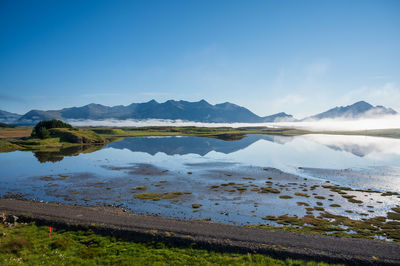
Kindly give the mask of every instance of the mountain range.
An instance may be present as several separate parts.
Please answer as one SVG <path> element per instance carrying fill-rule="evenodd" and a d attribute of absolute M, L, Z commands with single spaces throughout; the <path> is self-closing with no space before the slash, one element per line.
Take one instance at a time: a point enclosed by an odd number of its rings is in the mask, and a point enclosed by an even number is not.
<path fill-rule="evenodd" d="M 9 123 L 13 123 L 17 121 L 22 116 L 18 114 L 12 113 L 6 111 L 0 110 L 0 122 Z"/>
<path fill-rule="evenodd" d="M 385 115 L 394 115 L 398 113 L 391 108 L 387 108 L 383 106 L 377 105 L 379 106 L 374 106 L 364 101 L 360 101 L 351 105 L 345 106 L 336 107 L 322 113 L 306 118 L 304 120 L 313 119 L 317 120 L 331 118 L 329 119 L 338 118 L 353 119 L 369 117 L 377 117 Z"/>
<path fill-rule="evenodd" d="M 210 123 L 233 123 L 237 122 L 248 123 L 276 122 L 281 121 L 295 121 L 292 115 L 287 114 L 283 112 L 263 117 L 257 115 L 245 108 L 232 103 L 227 102 L 213 105 L 204 100 L 196 102 L 180 101 L 169 100 L 163 103 L 159 103 L 152 99 L 151 101 L 143 103 L 133 103 L 126 106 L 120 105 L 111 107 L 99 104 L 90 104 L 80 107 L 65 108 L 60 110 L 32 110 L 23 115 L 16 114 L 0 110 L 0 122 L 24 125 L 28 125 L 35 124 L 41 120 L 56 119 L 67 121 L 70 120 L 104 120 L 108 119 L 123 120 L 130 119 L 139 120 L 154 119 L 177 120 Z M 335 107 L 325 112 L 302 119 L 305 120 L 316 120 L 328 118 L 351 118 L 356 119 L 364 117 L 375 117 L 385 115 L 393 115 L 398 113 L 395 110 L 381 106 L 373 106 L 365 101 L 361 101 L 347 106 Z"/>
<path fill-rule="evenodd" d="M 269 116 L 262 117 L 258 116 L 245 108 L 228 102 L 212 105 L 204 100 L 196 102 L 180 101 L 169 100 L 163 103 L 159 103 L 154 100 L 144 103 L 133 103 L 127 106 L 120 105 L 111 107 L 98 104 L 91 104 L 80 107 L 65 108 L 60 110 L 52 110 L 48 111 L 36 110 L 32 110 L 12 121 L 13 123 L 22 124 L 33 124 L 39 121 L 50 119 L 69 120 L 73 119 L 86 120 L 97 120 L 114 119 L 119 120 L 134 119 L 139 120 L 156 119 L 180 120 L 211 123 L 223 123 L 246 122 L 250 123 L 271 122 L 281 119 L 292 119 L 292 116 L 284 113 L 280 113 Z M 2 117 L 0 115 L 0 122 Z"/>

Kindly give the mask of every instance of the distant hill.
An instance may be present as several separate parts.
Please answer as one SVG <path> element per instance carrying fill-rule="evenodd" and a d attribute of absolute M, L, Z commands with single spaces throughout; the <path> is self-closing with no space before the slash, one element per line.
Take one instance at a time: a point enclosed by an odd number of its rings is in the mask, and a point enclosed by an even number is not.
<path fill-rule="evenodd" d="M 379 106 L 374 106 L 364 101 L 360 101 L 351 105 L 345 106 L 336 107 L 324 112 L 304 119 L 305 120 L 318 119 L 325 119 L 329 118 L 331 119 L 336 118 L 340 118 L 353 119 L 362 118 L 377 117 L 385 115 L 394 115 L 398 113 L 395 110 L 378 105 Z"/>
<path fill-rule="evenodd" d="M 133 103 L 127 106 L 120 105 L 111 107 L 98 104 L 91 104 L 80 107 L 65 108 L 60 110 L 43 111 L 39 110 L 32 110 L 27 113 L 18 119 L 18 123 L 23 124 L 33 124 L 41 120 L 56 119 L 64 120 L 77 119 L 103 120 L 108 119 L 117 119 L 119 120 L 132 119 L 142 120 L 147 119 L 157 119 L 180 120 L 199 122 L 218 123 L 228 123 L 241 122 L 246 123 L 273 122 L 277 120 L 288 119 L 293 119 L 293 117 L 285 113 L 280 113 L 264 117 L 260 117 L 245 108 L 229 102 L 213 105 L 204 100 L 196 102 L 180 101 L 169 100 L 163 103 L 159 103 L 154 100 L 144 103 Z"/>
<path fill-rule="evenodd" d="M 21 115 L 15 113 L 11 113 L 6 111 L 0 110 L 0 122 L 8 123 L 12 123 L 18 120 L 21 116 Z"/>
<path fill-rule="evenodd" d="M 268 116 L 263 117 L 263 122 L 272 122 L 289 121 L 293 121 L 297 120 L 291 115 L 285 113 L 285 112 L 282 112 Z"/>
<path fill-rule="evenodd" d="M 140 120 L 153 119 L 176 120 L 210 123 L 260 123 L 265 122 L 298 121 L 293 116 L 282 112 L 268 116 L 260 117 L 244 107 L 228 102 L 213 105 L 204 100 L 196 102 L 181 101 L 169 100 L 162 103 L 153 100 L 143 103 L 133 103 L 126 106 L 120 105 L 112 107 L 94 103 L 79 107 L 66 108 L 59 110 L 32 110 L 23 115 L 15 114 L 0 110 L 0 122 L 24 125 L 31 125 L 43 120 L 56 119 L 66 121 L 74 119 L 79 120 L 104 120 L 108 119 L 123 120 L 131 119 Z M 394 115 L 398 113 L 394 110 L 380 105 L 374 106 L 364 101 L 360 101 L 351 105 L 336 107 L 324 112 L 303 119 L 302 121 L 339 118 L 350 119 L 354 119 L 374 117 L 374 118 L 386 115 Z"/>

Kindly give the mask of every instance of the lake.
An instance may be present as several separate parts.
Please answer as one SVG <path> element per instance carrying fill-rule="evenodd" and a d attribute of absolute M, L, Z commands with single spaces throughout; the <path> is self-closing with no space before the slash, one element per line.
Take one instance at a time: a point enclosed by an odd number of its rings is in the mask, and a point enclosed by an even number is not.
<path fill-rule="evenodd" d="M 330 213 L 344 215 L 355 219 L 385 215 L 393 207 L 399 204 L 400 180 L 400 140 L 396 139 L 363 136 L 309 135 L 290 137 L 259 135 L 249 135 L 240 140 L 226 141 L 212 138 L 190 137 L 146 137 L 128 138 L 108 144 L 104 147 L 69 148 L 59 152 L 29 152 L 19 151 L 0 154 L 0 196 L 8 198 L 24 198 L 40 201 L 87 205 L 107 204 L 120 206 L 135 213 L 151 214 L 184 219 L 209 219 L 213 221 L 234 224 L 249 224 L 272 223 L 261 219 L 266 216 L 283 214 L 303 216 L 311 213 L 317 216 L 318 210 L 307 210 L 307 206 L 321 206 Z M 341 193 L 332 192 L 331 184 L 348 188 L 347 194 L 358 200 L 351 202 Z"/>

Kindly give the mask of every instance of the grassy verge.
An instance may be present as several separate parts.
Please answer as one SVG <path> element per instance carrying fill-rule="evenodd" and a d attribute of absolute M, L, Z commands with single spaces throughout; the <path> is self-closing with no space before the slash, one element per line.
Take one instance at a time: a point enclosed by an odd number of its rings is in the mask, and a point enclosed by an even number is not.
<path fill-rule="evenodd" d="M 10 152 L 18 150 L 19 150 L 23 147 L 21 147 L 8 141 L 2 140 L 0 140 L 0 152 Z"/>
<path fill-rule="evenodd" d="M 253 254 L 239 254 L 214 252 L 187 247 L 169 247 L 161 243 L 138 243 L 116 239 L 115 237 L 102 236 L 95 234 L 90 231 L 69 231 L 53 229 L 51 238 L 48 237 L 48 227 L 33 224 L 20 224 L 16 227 L 10 228 L 0 223 L 0 265 L 19 265 L 23 264 L 36 265 L 113 265 L 117 264 L 122 265 L 328 265 L 324 263 L 309 262 L 289 259 L 283 260 L 274 259 L 265 255 Z"/>

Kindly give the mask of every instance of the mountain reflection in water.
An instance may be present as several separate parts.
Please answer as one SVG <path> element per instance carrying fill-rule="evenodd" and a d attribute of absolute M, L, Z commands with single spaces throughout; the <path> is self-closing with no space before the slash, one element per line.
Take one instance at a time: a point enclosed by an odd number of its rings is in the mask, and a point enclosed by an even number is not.
<path fill-rule="evenodd" d="M 97 151 L 103 148 L 111 148 L 121 150 L 127 149 L 132 152 L 142 152 L 153 156 L 160 152 L 170 156 L 179 155 L 195 154 L 200 156 L 204 156 L 213 151 L 222 154 L 228 155 L 246 149 L 260 141 L 265 141 L 280 146 L 289 146 L 295 148 L 292 152 L 301 154 L 305 149 L 314 145 L 325 147 L 338 152 L 345 152 L 361 158 L 367 156 L 395 155 L 400 156 L 400 140 L 380 137 L 331 135 L 313 134 L 293 137 L 264 135 L 258 134 L 250 134 L 239 140 L 233 140 L 229 141 L 213 138 L 185 136 L 140 137 L 125 138 L 125 139 L 111 143 L 105 146 L 100 145 L 90 146 L 86 145 L 63 148 L 57 151 L 34 152 L 34 156 L 42 163 L 47 162 L 57 162 L 62 160 L 66 156 L 76 156 L 82 153 L 89 153 Z"/>
<path fill-rule="evenodd" d="M 255 135 L 248 135 L 240 140 L 228 141 L 218 139 L 201 137 L 189 137 L 185 136 L 179 137 L 174 136 L 172 137 L 144 137 L 128 138 L 110 144 L 106 146 L 117 149 L 127 149 L 133 152 L 143 152 L 154 155 L 160 152 L 170 155 L 175 155 L 196 154 L 203 156 L 212 151 L 213 151 L 225 154 L 229 154 L 246 148 L 252 144 L 260 140 L 265 140 L 282 144 L 292 140 L 292 137 L 287 137 L 263 135 L 253 134 Z"/>

